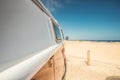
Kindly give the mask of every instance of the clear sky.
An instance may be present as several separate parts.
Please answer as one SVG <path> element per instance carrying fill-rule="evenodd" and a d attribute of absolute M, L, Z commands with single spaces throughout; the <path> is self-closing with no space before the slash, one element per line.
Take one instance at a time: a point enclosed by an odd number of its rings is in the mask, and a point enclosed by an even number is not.
<path fill-rule="evenodd" d="M 75 40 L 120 40 L 120 0 L 42 0 L 42 1 L 45 5 L 51 12 L 53 15 L 58 21 L 63 29 L 65 36 L 69 36 L 70 39 Z"/>

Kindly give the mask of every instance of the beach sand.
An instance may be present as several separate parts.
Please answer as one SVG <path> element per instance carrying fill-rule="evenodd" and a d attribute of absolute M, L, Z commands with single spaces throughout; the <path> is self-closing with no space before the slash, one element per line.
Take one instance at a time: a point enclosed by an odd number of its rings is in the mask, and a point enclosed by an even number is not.
<path fill-rule="evenodd" d="M 92 42 L 86 41 L 88 42 L 84 41 L 66 41 L 65 44 L 66 49 L 65 52 L 67 60 L 67 71 L 65 80 L 120 80 L 120 43 L 118 42 L 109 43 L 107 42 Z M 86 63 L 87 57 L 87 53 L 89 49 L 90 55 L 90 65 L 87 65 Z"/>

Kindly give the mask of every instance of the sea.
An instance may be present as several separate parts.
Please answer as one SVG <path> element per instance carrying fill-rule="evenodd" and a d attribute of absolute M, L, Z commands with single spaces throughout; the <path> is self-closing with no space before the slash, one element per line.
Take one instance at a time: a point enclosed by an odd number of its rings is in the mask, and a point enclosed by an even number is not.
<path fill-rule="evenodd" d="M 87 41 L 98 42 L 120 42 L 120 40 L 79 40 L 82 41 Z"/>

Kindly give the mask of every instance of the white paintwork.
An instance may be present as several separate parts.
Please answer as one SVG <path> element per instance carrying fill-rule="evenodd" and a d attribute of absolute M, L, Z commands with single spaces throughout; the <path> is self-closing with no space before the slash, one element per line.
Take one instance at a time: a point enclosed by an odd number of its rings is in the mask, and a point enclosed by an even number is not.
<path fill-rule="evenodd" d="M 55 44 L 55 41 L 52 35 L 50 28 L 50 22 L 48 16 L 44 13 L 30 0 L 1 0 L 0 3 L 0 72 L 8 68 L 9 67 L 14 65 L 36 54 L 33 52 L 40 51 L 49 47 Z"/>
<path fill-rule="evenodd" d="M 54 52 L 60 45 L 61 44 L 56 44 L 58 45 L 55 45 L 41 52 L 36 53 L 36 55 L 30 58 L 29 58 L 26 60 L 8 69 L 0 73 L 0 80 L 30 80 L 36 71 L 40 69 L 38 68 L 41 68 L 51 56 L 51 54 L 52 56 Z M 41 63 L 43 64 L 40 64 Z"/>
<path fill-rule="evenodd" d="M 54 52 L 62 43 L 61 44 L 57 44 L 55 40 L 55 37 L 50 19 L 51 18 L 57 23 L 53 16 L 50 14 L 46 8 L 45 9 L 43 3 L 42 5 L 43 7 L 42 8 L 50 15 L 46 15 L 39 7 L 34 4 L 32 0 L 0 0 L 0 80 L 29 80 L 49 59 L 53 54 Z"/>

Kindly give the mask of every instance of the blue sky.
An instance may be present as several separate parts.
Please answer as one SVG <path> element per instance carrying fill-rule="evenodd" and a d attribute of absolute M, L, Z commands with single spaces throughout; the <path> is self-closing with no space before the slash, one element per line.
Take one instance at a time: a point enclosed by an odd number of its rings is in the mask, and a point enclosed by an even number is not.
<path fill-rule="evenodd" d="M 120 40 L 120 0 L 42 0 L 42 1 L 45 5 L 51 12 L 53 15 L 58 21 L 63 29 L 65 36 L 69 36 L 70 39 L 75 40 Z"/>

